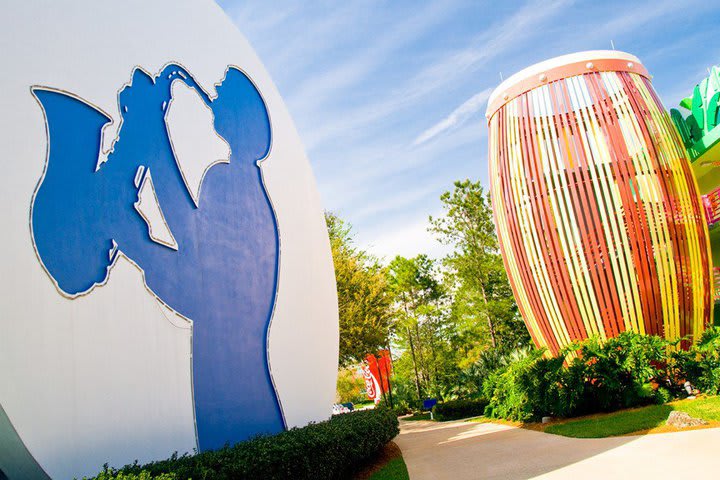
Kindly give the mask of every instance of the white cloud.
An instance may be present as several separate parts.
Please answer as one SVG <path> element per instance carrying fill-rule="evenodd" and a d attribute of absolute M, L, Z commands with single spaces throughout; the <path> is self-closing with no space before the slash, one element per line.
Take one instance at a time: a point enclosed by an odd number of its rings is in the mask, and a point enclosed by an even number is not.
<path fill-rule="evenodd" d="M 446 117 L 417 136 L 413 143 L 415 147 L 432 139 L 438 135 L 456 126 L 461 125 L 485 105 L 492 90 L 491 88 L 488 88 L 474 95 L 464 102 Z"/>
<path fill-rule="evenodd" d="M 397 254 L 409 258 L 422 254 L 426 254 L 433 258 L 441 258 L 449 251 L 448 247 L 441 244 L 436 240 L 433 234 L 427 231 L 429 225 L 426 216 L 423 220 L 414 222 L 395 223 L 391 228 L 375 231 L 359 232 L 359 246 L 381 259 L 386 263 L 392 260 Z M 373 240 L 364 242 L 365 238 Z"/>
<path fill-rule="evenodd" d="M 443 158 L 454 149 L 470 150 L 481 148 L 483 139 L 486 133 L 479 123 L 471 122 L 442 136 L 435 141 L 426 143 L 413 149 L 406 143 L 402 145 L 375 145 L 351 151 L 343 156 L 342 168 L 325 168 L 321 165 L 316 166 L 318 181 L 325 204 L 349 216 L 354 223 L 370 213 L 380 219 L 388 211 L 396 209 L 396 202 L 406 205 L 406 215 L 410 218 L 425 217 L 427 212 L 417 211 L 413 206 L 415 202 L 424 196 L 420 192 L 423 186 L 419 186 L 416 173 Z M 439 191 L 452 186 L 453 170 L 444 169 L 436 175 L 437 183 L 433 182 L 425 187 Z M 483 177 L 486 167 L 481 156 L 477 156 L 477 173 L 455 170 L 455 175 L 475 177 Z M 388 179 L 392 179 L 393 192 L 388 192 L 382 188 L 386 186 Z M 347 165 L 353 165 L 352 174 L 348 174 Z M 386 207 L 381 209 L 375 209 L 382 204 Z M 440 162 L 442 166 L 448 162 Z"/>
<path fill-rule="evenodd" d="M 486 130 L 480 113 L 487 96 L 498 81 L 498 70 L 507 74 L 544 58 L 577 50 L 609 47 L 610 38 L 618 48 L 640 54 L 648 68 L 668 79 L 667 54 L 678 56 L 692 49 L 702 36 L 686 36 L 672 19 L 683 13 L 689 22 L 710 14 L 714 2 L 665 0 L 605 4 L 557 0 L 523 0 L 489 5 L 469 0 L 446 0 L 409 8 L 382 1 L 331 3 L 319 2 L 241 2 L 237 0 L 222 0 L 261 54 L 285 98 L 311 158 L 326 207 L 335 210 L 357 227 L 358 240 L 374 253 L 392 258 L 396 253 L 411 256 L 424 251 L 439 252 L 442 248 L 426 230 L 428 214 L 440 208 L 439 192 L 452 186 L 454 178 L 487 179 Z M 717 57 L 712 50 L 684 65 L 684 83 L 674 78 L 662 85 L 669 107 L 704 75 L 704 64 Z M 675 31 L 673 41 L 657 42 L 657 31 Z"/>
<path fill-rule="evenodd" d="M 399 21 L 393 28 L 382 31 L 360 49 L 348 51 L 342 61 L 336 63 L 324 71 L 320 70 L 295 87 L 289 96 L 289 103 L 302 112 L 322 110 L 324 104 L 331 103 L 338 91 L 346 91 L 357 85 L 361 85 L 382 65 L 395 53 L 415 41 L 433 27 L 437 25 L 452 14 L 454 9 L 450 2 L 436 2 Z"/>
<path fill-rule="evenodd" d="M 529 38 L 542 32 L 542 27 L 556 15 L 564 11 L 573 0 L 534 1 L 527 3 L 515 13 L 504 20 L 491 26 L 475 37 L 469 42 L 470 46 L 453 53 L 449 52 L 441 56 L 440 60 L 428 66 L 413 77 L 407 84 L 412 86 L 405 92 L 405 96 L 412 98 L 418 98 L 456 81 L 460 75 L 473 72 L 494 58 L 502 57 L 509 51 L 516 48 Z"/>
<path fill-rule="evenodd" d="M 445 51 L 437 55 L 437 60 L 414 74 L 408 75 L 406 80 L 375 101 L 353 109 L 347 109 L 338 113 L 344 120 L 338 122 L 336 118 L 326 122 L 312 123 L 312 129 L 301 128 L 305 145 L 310 150 L 345 132 L 362 129 L 405 108 L 417 105 L 421 99 L 453 84 L 461 83 L 463 75 L 476 71 L 493 59 L 506 55 L 509 50 L 516 48 L 525 40 L 541 31 L 541 27 L 564 9 L 572 0 L 538 1 L 534 0 L 527 3 L 513 15 L 488 27 L 467 42 L 470 46 L 454 51 Z M 318 107 L 326 108 L 318 104 L 318 95 L 323 94 L 326 99 L 334 98 L 325 91 L 319 91 L 313 87 L 311 96 L 309 90 L 300 95 L 293 91 L 288 103 L 293 112 L 304 118 L 315 120 L 324 116 L 318 114 Z M 336 78 L 331 73 L 327 80 L 319 83 L 323 87 Z M 365 63 L 362 57 L 351 61 Z M 342 69 L 353 68 L 349 65 L 341 65 Z"/>

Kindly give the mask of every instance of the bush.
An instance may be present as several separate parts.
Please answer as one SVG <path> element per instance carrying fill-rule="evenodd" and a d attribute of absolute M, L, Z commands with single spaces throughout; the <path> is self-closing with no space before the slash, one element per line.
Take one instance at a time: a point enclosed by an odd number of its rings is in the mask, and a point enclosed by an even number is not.
<path fill-rule="evenodd" d="M 649 383 L 664 384 L 664 373 L 661 367 L 665 361 L 669 343 L 658 337 L 625 332 L 602 343 L 598 338 L 593 338 L 579 344 L 577 355 L 570 364 L 568 370 L 579 370 L 575 375 L 584 377 L 583 386 L 577 385 L 578 389 L 574 396 L 577 404 L 565 414 L 578 415 L 609 411 L 654 403 L 654 396 Z"/>
<path fill-rule="evenodd" d="M 331 479 L 344 478 L 374 455 L 399 433 L 397 417 L 388 409 L 373 409 L 335 416 L 328 421 L 289 430 L 273 436 L 263 436 L 217 450 L 204 452 L 194 455 L 173 456 L 169 459 L 150 463 L 146 465 L 128 465 L 119 470 L 107 468 L 95 478 L 99 480 L 142 480 L 153 478 L 185 480 L 190 478 L 209 480 L 232 479 Z"/>
<path fill-rule="evenodd" d="M 488 402 L 481 399 L 462 399 L 460 400 L 453 400 L 436 404 L 432 409 L 434 418 L 439 421 L 445 421 L 465 418 L 482 415 Z"/>
<path fill-rule="evenodd" d="M 488 349 L 480 352 L 474 362 L 459 372 L 457 379 L 457 387 L 451 392 L 455 395 L 462 398 L 473 398 L 483 391 L 483 384 L 488 377 L 495 371 L 506 365 L 506 356 L 496 349 Z"/>
<path fill-rule="evenodd" d="M 583 415 L 654 403 L 662 399 L 664 394 L 655 392 L 659 386 L 669 384 L 665 368 L 666 352 L 670 344 L 661 338 L 626 332 L 602 342 L 595 337 L 567 348 L 555 357 L 547 357 L 542 349 L 521 356 L 506 366 L 492 373 L 484 382 L 483 392 L 489 402 L 484 414 L 493 417 L 521 421 L 533 421 L 547 415 L 563 417 Z"/>
<path fill-rule="evenodd" d="M 520 421 L 528 421 L 533 418 L 535 408 L 533 399 L 537 395 L 543 396 L 544 392 L 533 389 L 535 383 L 531 371 L 544 354 L 544 350 L 535 350 L 518 356 L 506 366 L 491 373 L 483 384 L 483 394 L 489 401 L 484 411 L 485 415 L 496 418 L 503 418 Z M 540 390 L 545 390 L 542 386 Z"/>
<path fill-rule="evenodd" d="M 676 365 L 678 372 L 676 376 L 686 378 L 679 378 L 678 383 L 686 379 L 702 392 L 715 395 L 720 394 L 720 327 L 711 327 L 704 332 L 698 343 L 689 350 L 676 352 L 671 356 Z"/>
<path fill-rule="evenodd" d="M 654 398 L 656 404 L 661 405 L 667 403 L 673 399 L 672 395 L 669 389 L 661 387 L 655 391 Z"/>
<path fill-rule="evenodd" d="M 99 480 L 174 480 L 178 477 L 172 474 L 163 474 L 156 476 L 154 476 L 145 469 L 137 474 L 126 474 L 117 472 L 115 473 L 106 466 L 103 472 L 102 472 L 94 479 Z"/>

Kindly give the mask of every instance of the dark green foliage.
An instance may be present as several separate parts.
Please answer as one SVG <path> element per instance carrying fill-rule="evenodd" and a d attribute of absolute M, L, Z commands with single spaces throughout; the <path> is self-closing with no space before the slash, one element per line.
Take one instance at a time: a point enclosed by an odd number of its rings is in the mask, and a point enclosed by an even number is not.
<path fill-rule="evenodd" d="M 671 401 L 674 398 L 671 392 L 668 388 L 660 387 L 654 392 L 654 399 L 656 404 L 661 405 Z"/>
<path fill-rule="evenodd" d="M 675 376 L 681 377 L 683 376 L 702 392 L 710 394 L 720 394 L 720 327 L 711 327 L 704 332 L 699 342 L 693 348 L 686 352 L 677 352 L 673 354 L 672 359 L 675 363 L 678 371 Z"/>
<path fill-rule="evenodd" d="M 115 472 L 106 467 L 104 471 L 100 473 L 97 477 L 93 477 L 97 480 L 176 480 L 177 477 L 173 474 L 152 475 L 149 471 L 145 470 L 135 473 L 129 473 Z"/>
<path fill-rule="evenodd" d="M 660 367 L 665 360 L 668 342 L 658 337 L 642 335 L 629 332 L 625 332 L 603 343 L 594 338 L 580 344 L 577 357 L 571 361 L 568 370 L 577 370 L 574 374 L 575 378 L 581 377 L 585 379 L 582 385 L 571 385 L 577 388 L 573 396 L 577 403 L 563 415 L 580 415 L 598 412 L 605 412 L 635 406 L 646 405 L 654 402 L 654 393 L 648 382 L 664 383 L 664 373 Z"/>
<path fill-rule="evenodd" d="M 483 384 L 483 396 L 488 399 L 488 404 L 484 411 L 485 415 L 496 418 L 504 418 L 513 420 L 528 421 L 533 418 L 535 409 L 533 404 L 537 402 L 537 398 L 545 396 L 548 391 L 544 386 L 538 391 L 533 389 L 533 385 L 541 383 L 542 379 L 537 382 L 531 379 L 534 367 L 542 358 L 544 350 L 536 350 L 518 355 L 505 366 L 491 373 Z"/>
<path fill-rule="evenodd" d="M 166 474 L 175 475 L 164 478 L 205 480 L 244 479 L 334 479 L 343 478 L 374 455 L 399 433 L 398 420 L 394 413 L 386 409 L 377 409 L 355 412 L 336 416 L 328 421 L 290 430 L 273 436 L 263 436 L 214 451 L 203 452 L 196 455 L 174 456 L 167 460 L 155 462 L 145 465 L 128 465 L 119 470 L 107 469 L 95 479 L 102 480 L 143 480 Z"/>
<path fill-rule="evenodd" d="M 677 384 L 668 376 L 667 355 L 670 343 L 658 337 L 626 332 L 603 342 L 593 338 L 567 348 L 556 357 L 548 358 L 544 351 L 536 350 L 518 358 L 490 374 L 483 385 L 483 394 L 490 401 L 484 413 L 491 417 L 523 421 L 539 420 L 543 416 L 571 417 L 667 401 L 671 395 L 667 387 L 678 389 Z"/>
<path fill-rule="evenodd" d="M 480 399 L 474 400 L 466 399 L 464 400 L 453 400 L 437 404 L 433 408 L 433 414 L 435 419 L 439 421 L 446 421 L 467 418 L 475 416 L 479 416 L 483 414 L 488 402 Z"/>
<path fill-rule="evenodd" d="M 488 349 L 479 352 L 475 361 L 467 367 L 459 372 L 456 387 L 452 393 L 462 398 L 474 398 L 481 397 L 483 392 L 483 385 L 486 379 L 493 373 L 506 365 L 507 356 L 502 354 L 498 349 Z"/>

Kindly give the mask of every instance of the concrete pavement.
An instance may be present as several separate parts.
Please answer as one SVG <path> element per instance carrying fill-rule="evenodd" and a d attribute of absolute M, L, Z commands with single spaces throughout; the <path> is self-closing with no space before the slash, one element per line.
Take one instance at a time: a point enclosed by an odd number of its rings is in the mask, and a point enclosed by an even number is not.
<path fill-rule="evenodd" d="M 461 421 L 440 423 L 424 421 L 401 422 L 401 433 L 395 440 L 402 451 L 411 480 L 518 479 L 567 480 L 590 479 L 645 479 L 720 478 L 720 428 L 671 433 L 598 439 L 575 439 L 491 423 L 482 424 Z"/>

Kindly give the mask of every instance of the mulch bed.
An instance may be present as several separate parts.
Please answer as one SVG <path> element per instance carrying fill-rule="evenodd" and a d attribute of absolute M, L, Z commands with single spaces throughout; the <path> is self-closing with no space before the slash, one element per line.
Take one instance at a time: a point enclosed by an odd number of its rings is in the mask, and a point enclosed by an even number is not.
<path fill-rule="evenodd" d="M 395 458 L 402 456 L 401 450 L 395 443 L 391 441 L 369 461 L 367 465 L 353 476 L 353 480 L 367 480 L 376 472 L 385 466 L 390 461 Z"/>

